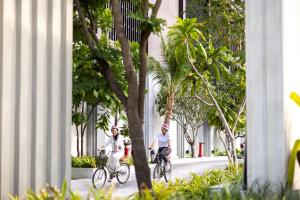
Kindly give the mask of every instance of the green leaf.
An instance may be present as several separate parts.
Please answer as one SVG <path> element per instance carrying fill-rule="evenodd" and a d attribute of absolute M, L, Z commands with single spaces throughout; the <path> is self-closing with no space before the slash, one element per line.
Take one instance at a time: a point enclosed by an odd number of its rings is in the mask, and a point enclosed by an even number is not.
<path fill-rule="evenodd" d="M 199 34 L 198 36 L 197 32 L 192 32 L 190 35 L 192 39 L 196 40 L 197 42 L 199 39 Z"/>
<path fill-rule="evenodd" d="M 99 93 L 95 90 L 93 90 L 94 97 L 98 98 L 99 97 Z"/>
<path fill-rule="evenodd" d="M 207 60 L 207 64 L 210 65 L 211 65 L 213 60 L 211 59 L 213 58 L 208 58 Z"/>
<path fill-rule="evenodd" d="M 64 180 L 61 188 L 62 198 L 65 199 L 66 195 L 67 188 L 67 184 L 66 180 Z"/>
<path fill-rule="evenodd" d="M 198 43 L 198 47 L 199 51 L 201 54 L 202 55 L 204 56 L 205 60 L 207 60 L 207 54 L 205 49 L 201 43 Z"/>
<path fill-rule="evenodd" d="M 291 152 L 288 165 L 288 175 L 287 179 L 288 187 L 291 188 L 294 182 L 294 175 L 296 158 L 297 154 L 300 150 L 300 140 L 296 140 L 296 141 Z"/>
<path fill-rule="evenodd" d="M 214 71 L 214 73 L 217 81 L 218 80 L 219 82 L 220 78 L 220 73 L 218 68 L 217 65 L 213 65 Z"/>

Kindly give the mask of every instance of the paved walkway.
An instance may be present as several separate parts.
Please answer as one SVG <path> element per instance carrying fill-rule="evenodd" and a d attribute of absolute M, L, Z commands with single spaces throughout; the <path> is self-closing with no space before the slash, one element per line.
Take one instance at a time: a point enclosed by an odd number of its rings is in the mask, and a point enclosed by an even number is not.
<path fill-rule="evenodd" d="M 191 173 L 202 174 L 204 171 L 215 168 L 224 168 L 228 162 L 227 157 L 205 157 L 201 158 L 193 158 L 175 159 L 171 160 L 172 166 L 172 178 L 176 178 L 191 179 Z M 116 197 L 124 197 L 129 195 L 135 192 L 137 192 L 137 188 L 134 168 L 132 165 L 131 170 L 131 174 L 129 179 L 126 184 L 119 184 L 115 178 L 113 179 L 112 183 L 106 183 L 105 188 L 108 188 L 114 185 L 114 189 L 113 196 Z M 87 196 L 89 188 L 93 187 L 91 179 L 80 179 L 78 180 L 71 180 L 71 186 L 73 191 L 78 191 L 83 197 Z M 152 172 L 155 165 L 151 163 L 149 166 Z"/>

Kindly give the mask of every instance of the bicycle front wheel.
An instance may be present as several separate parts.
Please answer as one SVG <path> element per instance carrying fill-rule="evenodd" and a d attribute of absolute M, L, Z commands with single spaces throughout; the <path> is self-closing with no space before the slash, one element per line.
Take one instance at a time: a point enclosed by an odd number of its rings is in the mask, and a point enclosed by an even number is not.
<path fill-rule="evenodd" d="M 158 181 L 159 180 L 160 180 L 163 175 L 162 167 L 158 164 L 157 164 L 154 169 L 153 172 L 153 179 Z"/>
<path fill-rule="evenodd" d="M 169 161 L 165 163 L 164 166 L 164 177 L 166 182 L 170 181 L 171 179 L 172 168 L 171 163 L 170 161 Z"/>
<path fill-rule="evenodd" d="M 126 163 L 122 163 L 118 168 L 116 176 L 119 183 L 122 184 L 127 182 L 129 178 L 130 174 L 130 168 L 128 164 Z"/>
<path fill-rule="evenodd" d="M 105 169 L 103 168 L 98 168 L 94 173 L 93 175 L 92 182 L 95 189 L 101 189 L 105 184 L 107 178 L 107 174 Z"/>

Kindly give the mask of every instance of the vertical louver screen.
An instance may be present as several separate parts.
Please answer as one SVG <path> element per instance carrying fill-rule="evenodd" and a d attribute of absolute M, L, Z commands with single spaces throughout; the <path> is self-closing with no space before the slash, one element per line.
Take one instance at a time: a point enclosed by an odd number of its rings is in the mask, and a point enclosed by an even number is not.
<path fill-rule="evenodd" d="M 121 0 L 121 8 L 123 15 L 123 20 L 124 24 L 125 32 L 129 40 L 132 41 L 138 42 L 140 40 L 140 36 L 139 23 L 138 21 L 128 16 L 128 14 L 132 12 L 136 9 L 135 7 L 136 3 L 135 2 L 136 0 L 127 1 L 123 0 Z M 117 38 L 115 28 L 113 28 L 109 35 L 112 40 L 117 40 Z"/>

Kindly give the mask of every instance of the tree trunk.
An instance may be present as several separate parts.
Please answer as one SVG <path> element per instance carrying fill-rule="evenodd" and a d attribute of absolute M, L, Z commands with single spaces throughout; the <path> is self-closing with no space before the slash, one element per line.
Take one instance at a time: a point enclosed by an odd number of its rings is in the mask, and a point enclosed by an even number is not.
<path fill-rule="evenodd" d="M 235 146 L 235 140 L 230 139 L 231 151 L 232 162 L 234 162 L 231 164 L 237 165 L 237 156 Z"/>
<path fill-rule="evenodd" d="M 83 140 L 84 132 L 82 132 L 81 135 L 81 155 L 79 156 L 83 156 Z"/>
<path fill-rule="evenodd" d="M 80 156 L 83 156 L 83 134 L 84 130 L 83 132 L 84 126 L 81 122 L 80 129 L 80 134 L 81 132 L 80 137 L 81 137 L 80 148 L 81 146 L 80 151 Z M 81 113 L 83 114 L 85 110 L 84 109 L 84 104 L 85 104 L 82 100 L 81 103 L 81 107 L 82 105 L 81 109 Z"/>
<path fill-rule="evenodd" d="M 114 121 L 114 125 L 117 126 L 118 124 L 119 117 L 118 113 L 119 111 L 118 108 L 115 114 L 115 115 L 114 119 L 115 117 Z"/>
<path fill-rule="evenodd" d="M 80 134 L 79 133 L 78 126 L 76 126 L 77 136 L 77 156 L 80 156 L 80 151 L 79 144 L 79 140 Z"/>
<path fill-rule="evenodd" d="M 195 156 L 195 154 L 194 143 L 190 143 L 191 151 L 191 157 L 194 158 Z"/>
<path fill-rule="evenodd" d="M 142 122 L 139 118 L 138 109 L 135 102 L 134 103 L 128 102 L 128 107 L 126 110 L 128 119 L 129 133 L 132 144 L 132 153 L 135 170 L 136 178 L 139 191 L 143 191 L 141 190 L 146 188 L 151 189 L 152 189 L 152 187 L 150 175 L 150 170 L 147 161 L 146 153 L 144 145 L 144 140 L 143 133 Z"/>
<path fill-rule="evenodd" d="M 79 133 L 78 126 L 76 125 L 75 124 L 76 128 L 76 132 L 77 136 L 76 134 L 77 138 L 77 156 L 80 156 L 79 142 L 79 136 L 80 138 Z M 77 115 L 77 106 L 75 106 L 75 112 Z"/>
<path fill-rule="evenodd" d="M 230 151 L 231 147 L 230 142 L 228 138 L 228 136 L 226 136 L 227 144 L 226 143 L 223 139 L 220 133 L 220 131 L 217 131 L 219 137 L 227 153 L 227 157 L 228 157 L 230 163 L 233 163 L 233 157 L 232 159 L 231 149 Z"/>
<path fill-rule="evenodd" d="M 175 96 L 174 92 L 171 92 L 170 95 L 169 94 L 167 98 L 166 111 L 164 123 L 169 125 L 172 117 L 172 114 L 175 101 Z"/>

